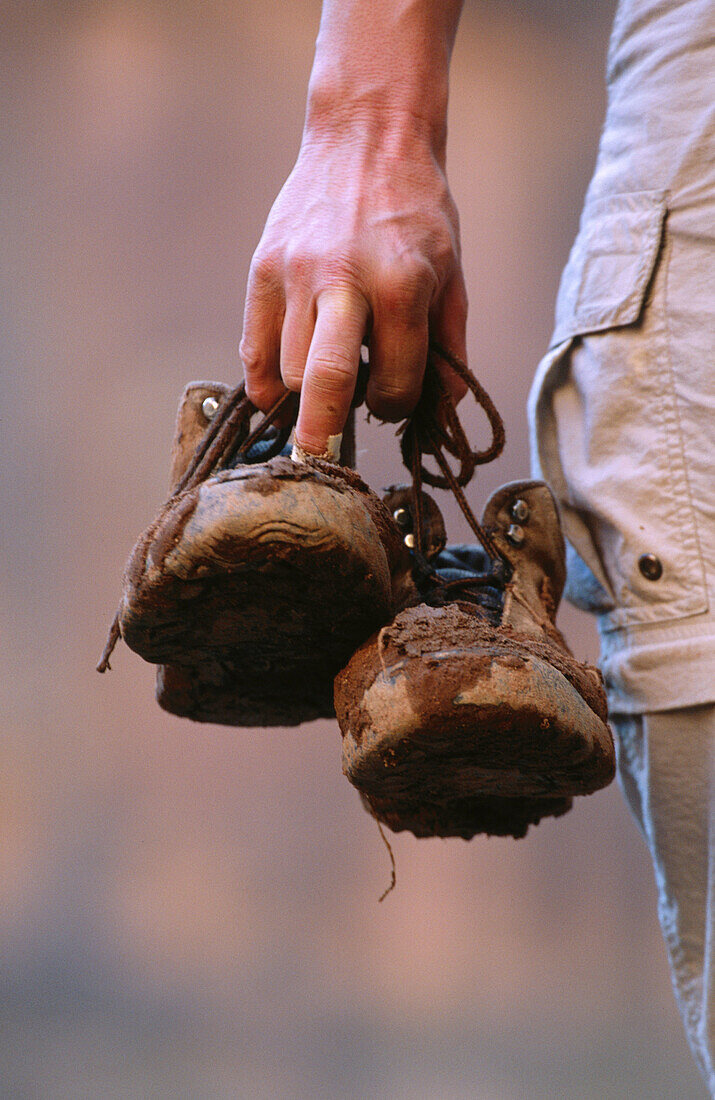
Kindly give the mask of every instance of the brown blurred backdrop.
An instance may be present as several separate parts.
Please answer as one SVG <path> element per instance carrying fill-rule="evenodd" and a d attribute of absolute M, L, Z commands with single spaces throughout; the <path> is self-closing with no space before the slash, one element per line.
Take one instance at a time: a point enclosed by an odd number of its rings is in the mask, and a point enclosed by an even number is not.
<path fill-rule="evenodd" d="M 518 842 L 478 839 L 469 844 L 394 838 L 398 889 L 379 906 L 390 868 L 375 828 L 340 772 L 336 725 L 259 732 L 195 726 L 162 713 L 153 702 L 153 670 L 122 648 L 104 679 L 94 673 L 128 548 L 164 497 L 174 412 L 183 384 L 196 376 L 236 381 L 244 280 L 266 213 L 296 154 L 319 9 L 318 0 L 97 0 L 0 2 L 0 234 L 0 449 L 2 456 L 0 702 L 0 1096 L 5 1100 L 80 1100 L 84 1098 L 499 1100 L 702 1099 L 671 994 L 648 857 L 615 785 Z M 470 361 L 506 416 L 509 437 L 505 456 L 469 490 L 476 508 L 496 484 L 527 472 L 524 397 L 550 331 L 554 296 L 593 161 L 603 105 L 602 74 L 612 5 L 560 0 L 468 2 L 453 63 L 449 169 L 461 216 L 471 306 Z M 359 435 L 361 469 L 376 488 L 400 476 L 392 429 L 372 425 Z M 562 622 L 578 654 L 596 655 L 591 624 L 571 611 Z"/>

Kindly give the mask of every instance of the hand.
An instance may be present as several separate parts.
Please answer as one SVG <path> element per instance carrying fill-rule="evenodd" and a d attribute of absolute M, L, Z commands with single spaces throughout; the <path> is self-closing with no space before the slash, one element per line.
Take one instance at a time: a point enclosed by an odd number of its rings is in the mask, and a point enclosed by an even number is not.
<path fill-rule="evenodd" d="M 460 258 L 458 218 L 440 158 L 412 119 L 353 114 L 337 134 L 328 128 L 305 138 L 296 164 L 273 207 L 251 265 L 240 354 L 244 364 L 248 397 L 264 412 L 287 388 L 302 393 L 295 440 L 309 453 L 328 454 L 330 438 L 341 434 L 354 392 L 362 343 L 368 345 L 370 364 L 366 405 L 379 418 L 396 421 L 410 413 L 419 398 L 430 335 L 465 360 L 466 296 Z M 464 395 L 464 384 L 446 369 L 444 378 L 456 401 Z"/>

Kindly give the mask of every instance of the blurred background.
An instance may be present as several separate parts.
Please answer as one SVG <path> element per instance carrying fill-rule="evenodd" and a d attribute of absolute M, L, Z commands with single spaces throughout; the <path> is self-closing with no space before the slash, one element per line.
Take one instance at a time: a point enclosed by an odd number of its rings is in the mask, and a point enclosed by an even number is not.
<path fill-rule="evenodd" d="M 165 714 L 153 703 L 153 669 L 120 647 L 105 678 L 95 673 L 128 550 L 165 496 L 175 407 L 184 382 L 196 377 L 236 382 L 245 278 L 267 212 L 297 152 L 319 8 L 318 0 L 19 0 L 0 3 L 0 234 L 0 448 L 3 471 L 0 576 L 0 1096 L 5 1100 L 82 1100 L 86 1098 L 489 1100 L 703 1099 L 670 990 L 648 855 L 615 785 L 520 840 L 428 841 L 394 837 L 398 888 L 380 905 L 390 866 L 374 824 L 341 774 L 338 726 L 325 721 L 294 730 L 257 731 L 197 726 Z M 506 417 L 506 454 L 469 488 L 477 509 L 495 486 L 528 470 L 524 404 L 533 371 L 549 337 L 555 292 L 593 163 L 603 107 L 602 77 L 612 1 L 468 1 L 453 62 L 449 172 L 460 213 L 471 307 L 470 362 Z M 360 469 L 376 489 L 401 476 L 392 428 L 370 425 L 359 432 Z M 596 658 L 595 633 L 585 617 L 567 611 L 561 622 L 579 656 Z M 451 505 L 452 538 L 465 534 Z M 466 420 L 479 436 L 479 417 L 465 408 Z"/>

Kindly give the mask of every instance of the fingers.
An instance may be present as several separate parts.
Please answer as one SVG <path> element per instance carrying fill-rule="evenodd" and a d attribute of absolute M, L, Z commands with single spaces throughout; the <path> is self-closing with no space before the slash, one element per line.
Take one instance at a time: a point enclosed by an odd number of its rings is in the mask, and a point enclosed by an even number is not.
<path fill-rule="evenodd" d="M 382 286 L 376 300 L 374 324 L 370 342 L 370 370 L 366 396 L 368 408 L 382 419 L 395 421 L 403 418 L 411 412 L 419 399 L 426 362 L 429 338 L 428 313 L 434 286 L 434 277 L 431 271 L 417 266 L 399 276 L 394 270 Z"/>
<path fill-rule="evenodd" d="M 467 358 L 466 341 L 466 328 L 468 305 L 466 289 L 461 269 L 457 268 L 447 282 L 442 292 L 432 308 L 430 316 L 430 330 L 435 341 L 466 363 Z M 467 386 L 459 376 L 442 360 L 437 357 L 437 366 L 443 381 L 456 404 L 464 397 L 467 391 Z"/>
<path fill-rule="evenodd" d="M 430 338 L 466 362 L 466 338 L 467 296 L 461 269 L 456 268 L 431 308 L 429 298 L 432 286 L 429 278 L 424 277 L 412 283 L 395 284 L 381 295 L 370 343 L 370 373 L 367 392 L 367 406 L 381 419 L 398 420 L 410 414 L 419 400 Z M 467 386 L 445 361 L 436 356 L 436 364 L 444 383 L 457 404 L 466 394 Z"/>
<path fill-rule="evenodd" d="M 269 265 L 254 258 L 249 275 L 244 315 L 243 334 L 239 349 L 245 372 L 246 392 L 250 400 L 262 411 L 266 412 L 285 391 L 280 374 L 280 358 L 281 334 L 285 309 L 285 300 L 281 281 L 274 275 Z"/>
<path fill-rule="evenodd" d="M 334 437 L 340 437 L 348 415 L 355 386 L 360 358 L 360 350 L 369 320 L 369 307 L 366 299 L 356 288 L 346 287 L 331 287 L 318 297 L 316 322 L 302 380 L 300 409 L 295 432 L 296 442 L 308 453 L 318 455 L 335 453 Z"/>
<path fill-rule="evenodd" d="M 312 295 L 307 289 L 295 288 L 289 296 L 283 323 L 280 350 L 280 370 L 284 385 L 293 392 L 300 392 L 314 330 L 316 317 L 315 303 Z"/>
<path fill-rule="evenodd" d="M 341 435 L 351 405 L 360 358 L 360 349 L 368 325 L 369 308 L 365 298 L 357 289 L 335 285 L 314 298 L 308 285 L 293 285 L 288 293 L 279 267 L 273 274 L 270 264 L 257 252 L 249 277 L 240 354 L 244 365 L 247 397 L 261 410 L 267 411 L 287 389 L 301 392 L 300 410 L 295 432 L 296 440 L 305 451 L 314 454 L 330 453 L 329 439 Z"/>
<path fill-rule="evenodd" d="M 461 269 L 456 267 L 435 299 L 435 276 L 427 264 L 394 265 L 373 290 L 374 314 L 365 295 L 355 287 L 346 284 L 329 287 L 315 298 L 307 285 L 294 284 L 288 293 L 282 277 L 273 275 L 269 263 L 258 258 L 251 267 L 240 353 L 245 366 L 247 396 L 264 412 L 288 389 L 302 393 L 295 441 L 311 454 L 330 454 L 329 439 L 340 436 L 348 415 L 356 381 L 362 343 L 370 327 L 370 370 L 366 395 L 368 408 L 383 420 L 399 420 L 411 413 L 420 397 L 430 336 L 464 361 L 466 354 L 467 299 Z M 438 369 L 456 403 L 465 395 L 466 385 L 443 361 L 437 360 Z"/>

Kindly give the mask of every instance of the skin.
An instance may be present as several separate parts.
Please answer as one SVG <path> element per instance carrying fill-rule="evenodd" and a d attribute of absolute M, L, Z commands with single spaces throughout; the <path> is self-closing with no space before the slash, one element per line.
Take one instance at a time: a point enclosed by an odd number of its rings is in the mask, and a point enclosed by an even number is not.
<path fill-rule="evenodd" d="M 369 347 L 368 408 L 381 419 L 398 420 L 409 414 L 419 398 L 430 336 L 465 360 L 467 301 L 461 264 L 458 217 L 445 174 L 446 122 L 449 62 L 463 0 L 324 0 L 302 141 L 297 161 L 270 213 L 250 268 L 241 347 L 248 397 L 265 412 L 287 388 L 301 394 L 295 441 L 308 453 L 324 454 L 329 437 L 341 434 L 353 397 L 362 343 Z M 457 401 L 463 394 L 462 383 L 448 371 L 444 378 Z"/>

